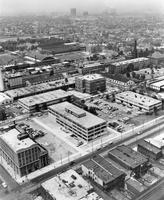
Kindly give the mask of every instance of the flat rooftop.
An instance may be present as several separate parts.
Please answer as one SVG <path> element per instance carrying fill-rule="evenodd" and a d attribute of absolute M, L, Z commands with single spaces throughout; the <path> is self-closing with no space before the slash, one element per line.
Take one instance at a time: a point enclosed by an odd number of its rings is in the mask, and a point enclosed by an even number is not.
<path fill-rule="evenodd" d="M 125 163 L 126 165 L 130 167 L 135 168 L 142 164 L 146 163 L 148 160 L 147 158 L 140 153 L 135 151 L 129 147 L 124 145 L 120 145 L 122 146 L 119 146 L 115 148 L 110 151 L 109 150 L 109 155 L 113 155 L 115 157 L 119 160 Z"/>
<path fill-rule="evenodd" d="M 92 127 L 106 122 L 106 121 L 86 111 L 84 111 L 84 110 L 68 102 L 64 102 L 56 104 L 48 107 L 50 108 L 50 109 L 55 111 L 59 113 L 63 116 L 64 116 L 68 119 L 69 119 L 86 128 L 90 128 Z M 66 112 L 65 108 L 71 110 L 76 110 L 76 113 L 84 113 L 84 112 L 87 114 L 84 116 L 79 118 L 75 116 L 74 115 L 67 112 Z"/>
<path fill-rule="evenodd" d="M 138 145 L 143 146 L 143 147 L 151 152 L 155 153 L 156 154 L 160 153 L 161 151 L 161 149 L 156 146 L 148 140 L 141 140 L 138 144 Z"/>
<path fill-rule="evenodd" d="M 39 84 L 26 87 L 24 87 L 16 89 L 6 91 L 5 94 L 6 94 L 12 98 L 24 96 L 28 96 L 38 93 L 44 92 L 48 90 L 52 90 L 61 86 L 62 86 L 62 81 L 63 83 L 64 79 L 60 79 L 62 80 L 52 81 L 48 83 L 43 83 Z M 64 84 L 66 85 L 75 83 L 75 79 L 73 78 L 69 78 L 69 82 L 67 83 Z"/>
<path fill-rule="evenodd" d="M 112 63 L 112 65 L 117 66 L 128 64 L 133 63 L 145 61 L 148 61 L 149 59 L 150 58 L 141 57 L 139 58 L 137 58 L 123 61 Z"/>
<path fill-rule="evenodd" d="M 73 170 L 71 169 L 50 179 L 43 183 L 42 182 L 42 187 L 56 200 L 79 200 L 84 197 L 88 195 L 88 191 L 93 188 L 92 187 L 92 186 Z"/>
<path fill-rule="evenodd" d="M 5 100 L 11 100 L 11 98 L 7 95 L 3 93 L 0 92 L 0 102 L 4 101 Z"/>
<path fill-rule="evenodd" d="M 86 75 L 77 77 L 79 79 L 90 81 L 102 79 L 106 80 L 105 79 L 102 75 L 98 74 L 88 74 L 90 75 Z"/>
<path fill-rule="evenodd" d="M 102 200 L 104 199 L 100 197 L 97 193 L 93 192 L 84 197 L 79 200 Z"/>
<path fill-rule="evenodd" d="M 21 151 L 21 150 L 32 147 L 34 145 L 36 145 L 36 143 L 32 140 L 29 138 L 25 138 L 27 139 L 19 140 L 17 137 L 19 133 L 20 135 L 20 132 L 19 131 L 15 129 L 12 129 L 7 132 L 1 135 L 0 136 L 1 139 L 6 142 L 11 149 L 15 152 Z"/>
<path fill-rule="evenodd" d="M 123 92 L 116 95 L 116 99 L 117 97 L 121 97 L 124 100 L 132 101 L 132 102 L 140 104 L 140 105 L 153 106 L 153 105 L 161 103 L 161 101 L 150 97 L 146 96 L 136 93 L 129 91 L 125 91 L 127 92 Z"/>
<path fill-rule="evenodd" d="M 84 68 L 91 68 L 95 67 L 102 66 L 102 64 L 98 62 L 94 62 L 96 63 L 91 63 L 85 64 Z"/>
<path fill-rule="evenodd" d="M 160 87 L 164 86 L 164 80 L 150 84 L 152 86 L 156 87 Z"/>
<path fill-rule="evenodd" d="M 45 103 L 55 100 L 62 98 L 68 97 L 69 95 L 68 93 L 63 90 L 60 89 L 58 90 L 53 91 L 40 94 L 31 96 L 30 97 L 26 97 L 21 99 L 19 99 L 19 102 L 29 107 L 32 106 L 36 105 L 37 104 Z"/>
<path fill-rule="evenodd" d="M 86 99 L 91 98 L 91 95 L 86 93 L 82 93 L 78 91 L 74 90 L 72 90 L 68 92 L 69 94 L 74 96 L 80 99 Z"/>

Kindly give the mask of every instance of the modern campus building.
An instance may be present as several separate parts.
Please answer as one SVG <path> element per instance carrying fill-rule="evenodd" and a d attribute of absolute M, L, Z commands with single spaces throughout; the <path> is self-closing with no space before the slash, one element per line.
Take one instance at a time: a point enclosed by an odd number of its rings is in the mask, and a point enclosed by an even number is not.
<path fill-rule="evenodd" d="M 131 148 L 127 146 L 123 145 L 121 145 L 109 151 L 108 154 L 109 158 L 113 160 L 113 161 L 117 163 L 126 169 L 132 171 L 136 177 L 140 177 L 143 174 L 148 170 L 149 166 L 148 158 L 143 155 L 140 153 L 135 151 Z"/>
<path fill-rule="evenodd" d="M 18 135 L 21 133 L 15 129 L 11 129 L 11 130 L 0 136 L 0 154 L 3 159 L 2 164 L 2 166 L 4 162 L 11 168 L 15 175 L 17 175 L 21 177 L 26 175 L 39 169 L 48 165 L 49 163 L 48 153 L 46 149 L 45 149 L 39 144 L 29 138 L 28 138 L 21 140 L 18 139 Z M 5 164 L 4 167 L 6 166 Z"/>
<path fill-rule="evenodd" d="M 111 189 L 115 187 L 119 188 L 120 187 L 124 188 L 125 178 L 125 173 L 120 170 L 113 165 L 113 164 L 109 162 L 99 155 L 98 155 L 87 161 L 86 160 L 83 164 L 82 162 L 82 167 L 83 175 L 84 175 L 91 178 L 93 180 L 98 184 L 102 186 L 105 189 Z"/>
<path fill-rule="evenodd" d="M 99 74 L 89 74 L 91 75 L 87 75 L 76 77 L 75 82 L 75 87 L 77 91 L 83 92 L 91 94 L 96 94 L 98 92 L 104 92 L 106 89 L 106 81 L 104 77 Z"/>
<path fill-rule="evenodd" d="M 162 102 L 160 100 L 154 99 L 150 97 L 146 96 L 136 93 L 129 91 L 125 91 L 127 92 L 121 92 L 123 93 L 116 94 L 115 99 L 116 97 L 116 102 L 122 103 L 122 104 L 130 106 L 139 108 L 141 110 L 149 112 L 153 112 L 157 110 L 160 110 L 162 107 Z"/>
<path fill-rule="evenodd" d="M 161 159 L 163 155 L 162 152 L 162 148 L 160 148 L 156 146 L 152 143 L 149 141 L 145 140 L 141 140 L 138 144 L 138 149 L 137 147 L 138 152 L 139 152 L 151 159 L 156 160 L 160 159 L 160 157 Z"/>
<path fill-rule="evenodd" d="M 139 58 L 137 58 L 123 61 L 112 63 L 109 65 L 109 73 L 112 73 L 113 74 L 125 72 L 126 70 L 128 71 L 132 71 L 140 69 L 145 68 L 150 64 L 150 62 L 149 58 L 141 57 Z"/>
<path fill-rule="evenodd" d="M 64 102 L 49 106 L 49 113 L 54 116 L 56 117 L 56 122 L 63 126 L 77 136 L 87 141 L 89 141 L 95 138 L 104 134 L 106 130 L 106 121 L 72 104 L 68 102 Z"/>
<path fill-rule="evenodd" d="M 30 112 L 33 112 L 38 111 L 42 109 L 46 109 L 47 107 L 47 106 L 61 102 L 68 100 L 71 95 L 63 90 L 59 89 L 54 91 L 48 92 L 41 94 L 35 95 L 28 97 L 23 98 L 18 100 L 18 102 L 19 104 Z"/>
<path fill-rule="evenodd" d="M 164 91 L 164 80 L 159 80 L 161 81 L 157 81 L 153 83 L 149 84 L 149 88 L 151 89 L 159 92 L 160 91 Z"/>

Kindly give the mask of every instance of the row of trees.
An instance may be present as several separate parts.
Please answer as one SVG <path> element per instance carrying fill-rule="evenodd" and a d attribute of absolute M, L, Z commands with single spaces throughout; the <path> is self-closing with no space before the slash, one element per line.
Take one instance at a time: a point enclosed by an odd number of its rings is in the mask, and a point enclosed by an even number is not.
<path fill-rule="evenodd" d="M 137 74 L 136 72 L 132 71 L 131 73 L 129 72 L 126 73 L 127 78 L 131 78 L 130 77 L 141 80 L 142 81 L 146 80 L 145 79 L 145 74 Z"/>

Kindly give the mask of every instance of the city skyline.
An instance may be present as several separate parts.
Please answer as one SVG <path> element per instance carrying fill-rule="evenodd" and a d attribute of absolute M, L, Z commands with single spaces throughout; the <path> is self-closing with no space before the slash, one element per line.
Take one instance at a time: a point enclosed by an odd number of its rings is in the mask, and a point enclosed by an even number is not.
<path fill-rule="evenodd" d="M 20 15 L 25 14 L 23 15 L 30 14 L 47 14 L 53 12 L 60 12 L 69 13 L 70 9 L 70 8 L 75 7 L 77 10 L 77 14 L 81 14 L 83 11 L 87 11 L 91 13 L 99 13 L 105 10 L 115 9 L 119 12 L 131 12 L 144 13 L 142 12 L 151 13 L 163 13 L 164 4 L 162 0 L 141 0 L 138 1 L 134 0 L 117 0 L 113 1 L 109 0 L 86 0 L 82 1 L 76 0 L 67 0 L 69 1 L 61 0 L 46 0 L 48 1 L 42 0 L 30 0 L 26 1 L 18 0 L 10 1 L 12 0 L 0 0 L 0 15 Z"/>

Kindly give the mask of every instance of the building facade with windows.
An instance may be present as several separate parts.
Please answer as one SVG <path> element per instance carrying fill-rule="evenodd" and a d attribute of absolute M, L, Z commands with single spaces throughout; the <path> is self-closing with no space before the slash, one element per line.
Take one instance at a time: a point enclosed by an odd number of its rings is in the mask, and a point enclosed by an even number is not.
<path fill-rule="evenodd" d="M 116 100 L 116 102 L 121 103 L 125 105 L 126 105 L 139 108 L 141 110 L 149 112 L 153 112 L 157 110 L 160 110 L 162 107 L 162 101 L 146 96 L 136 93 L 129 91 L 124 92 L 120 93 L 115 96 Z"/>
<path fill-rule="evenodd" d="M 18 139 L 18 135 L 21 133 L 15 129 L 11 129 L 11 130 L 4 134 L 0 136 L 0 154 L 6 164 L 12 169 L 15 174 L 21 177 L 26 175 L 48 165 L 49 163 L 48 153 L 46 149 L 45 149 L 39 144 L 29 138 L 28 138 L 21 140 Z"/>
<path fill-rule="evenodd" d="M 18 102 L 20 105 L 26 109 L 31 112 L 39 111 L 47 108 L 47 106 L 61 102 L 68 100 L 71 96 L 71 95 L 63 90 L 59 89 L 59 90 L 52 91 L 32 96 L 19 99 Z"/>
<path fill-rule="evenodd" d="M 148 67 L 150 63 L 150 59 L 149 58 L 141 57 L 139 58 L 137 58 L 123 61 L 112 63 L 109 65 L 109 73 L 115 74 L 118 73 L 122 73 L 126 71 L 132 71 L 137 70 Z"/>
<path fill-rule="evenodd" d="M 149 164 L 149 160 L 147 157 L 140 153 L 135 151 L 131 148 L 127 146 L 123 145 L 119 146 L 117 146 L 117 147 L 109 151 L 108 154 L 109 158 L 113 160 L 113 161 L 117 163 L 121 166 L 130 171 L 134 173 L 135 177 L 140 177 L 141 175 L 146 173 L 150 166 Z"/>
<path fill-rule="evenodd" d="M 106 81 L 104 77 L 99 74 L 91 74 L 89 75 L 88 75 L 76 77 L 75 82 L 75 86 L 77 91 L 83 92 L 91 94 L 96 94 L 98 92 L 104 92 L 106 89 Z"/>
<path fill-rule="evenodd" d="M 59 124 L 63 126 L 71 132 L 78 137 L 83 139 L 87 141 L 89 141 L 104 134 L 106 130 L 107 124 L 106 126 L 106 121 L 72 104 L 68 102 L 64 102 L 50 106 L 49 107 L 49 111 L 50 115 L 52 115 L 56 117 L 56 122 Z"/>
<path fill-rule="evenodd" d="M 137 151 L 141 153 L 149 158 L 154 160 L 158 160 L 158 159 L 162 158 L 163 154 L 162 152 L 162 148 L 159 148 L 151 143 L 151 142 L 145 140 L 141 140 L 138 144 Z"/>
<path fill-rule="evenodd" d="M 121 188 L 121 187 L 124 188 L 126 174 L 124 172 L 120 170 L 115 166 L 104 158 L 99 155 L 98 155 L 87 161 L 86 160 L 83 164 L 82 162 L 82 167 L 83 175 L 90 177 L 90 178 L 105 189 L 113 189 L 114 187 Z"/>

